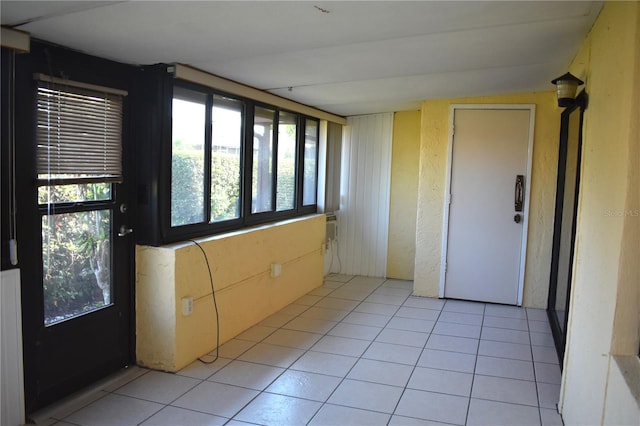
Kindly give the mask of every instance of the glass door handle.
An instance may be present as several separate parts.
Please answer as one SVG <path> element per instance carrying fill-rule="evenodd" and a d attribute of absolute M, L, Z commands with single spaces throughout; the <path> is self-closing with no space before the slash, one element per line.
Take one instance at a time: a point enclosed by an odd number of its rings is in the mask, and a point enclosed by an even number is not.
<path fill-rule="evenodd" d="M 126 226 L 121 224 L 118 235 L 119 237 L 123 237 L 133 232 L 133 229 L 131 228 L 126 228 Z"/>

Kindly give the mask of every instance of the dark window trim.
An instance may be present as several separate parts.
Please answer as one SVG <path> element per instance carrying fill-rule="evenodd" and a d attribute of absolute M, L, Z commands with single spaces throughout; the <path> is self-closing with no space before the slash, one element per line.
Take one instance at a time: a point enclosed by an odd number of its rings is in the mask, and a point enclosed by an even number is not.
<path fill-rule="evenodd" d="M 282 108 L 218 90 L 192 82 L 176 79 L 167 74 L 164 96 L 161 97 L 164 103 L 161 163 L 159 167 L 159 179 L 158 198 L 160 218 L 160 241 L 155 239 L 150 243 L 165 244 L 187 240 L 192 238 L 205 237 L 259 225 L 287 220 L 317 212 L 317 194 L 319 142 L 316 147 L 316 203 L 304 207 L 303 202 L 305 126 L 308 118 L 317 122 L 317 137 L 319 141 L 320 119 Z M 171 226 L 171 176 L 172 152 L 172 111 L 173 87 L 181 87 L 207 94 L 207 102 L 205 124 L 205 184 L 204 195 L 205 221 L 198 223 L 179 226 Z M 240 151 L 241 161 L 240 198 L 240 218 L 213 223 L 209 222 L 210 214 L 211 164 L 211 116 L 212 98 L 215 94 L 240 101 L 244 104 L 242 127 L 241 131 L 244 138 Z M 273 135 L 272 183 L 273 187 L 271 212 L 251 213 L 253 152 L 253 131 L 255 107 L 264 107 L 275 111 Z M 294 208 L 289 210 L 277 211 L 277 161 L 279 116 L 282 111 L 296 116 L 296 158 Z"/>
<path fill-rule="evenodd" d="M 319 152 L 320 142 L 319 138 L 320 130 L 320 119 L 309 117 L 303 117 L 305 124 L 305 128 L 306 130 L 307 121 L 311 120 L 316 122 L 316 128 L 315 171 L 316 180 L 315 181 L 315 203 L 305 205 L 304 202 L 304 159 L 306 139 L 306 133 L 305 131 L 300 140 L 302 144 L 299 155 L 300 155 L 300 161 L 302 165 L 302 172 L 299 177 L 299 184 L 303 191 L 299 194 L 302 198 L 300 203 L 302 212 L 309 213 L 314 213 L 317 211 L 318 191 Z"/>
<path fill-rule="evenodd" d="M 212 156 L 211 152 L 212 148 L 212 119 L 213 95 L 208 94 L 206 99 L 205 110 L 205 124 L 204 135 L 205 139 L 204 154 L 204 192 L 203 197 L 206 202 L 203 202 L 204 212 L 204 217 L 206 221 L 209 221 L 211 217 L 211 204 L 210 200 L 211 194 L 211 183 L 212 173 L 211 164 Z"/>
<path fill-rule="evenodd" d="M 584 90 L 578 96 L 575 104 L 566 108 L 561 114 L 561 125 L 559 141 L 559 148 L 554 223 L 554 228 L 547 313 L 561 370 L 562 369 L 566 343 L 570 303 L 572 295 L 572 290 L 571 286 L 573 274 L 573 269 L 569 267 L 567 278 L 567 282 L 558 282 L 558 274 L 560 258 L 560 245 L 565 196 L 566 166 L 571 114 L 577 111 L 579 121 L 576 166 L 577 164 L 573 202 L 573 218 L 570 225 L 571 245 L 569 249 L 569 265 L 573 264 L 575 244 L 580 183 L 580 172 L 582 165 L 582 152 L 584 113 L 589 99 Z M 565 314 L 562 325 L 556 313 L 557 284 L 566 285 Z"/>

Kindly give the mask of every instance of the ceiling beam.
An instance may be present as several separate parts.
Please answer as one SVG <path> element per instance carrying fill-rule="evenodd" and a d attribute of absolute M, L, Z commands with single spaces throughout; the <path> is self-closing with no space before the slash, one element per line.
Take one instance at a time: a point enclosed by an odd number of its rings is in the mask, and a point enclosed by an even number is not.
<path fill-rule="evenodd" d="M 249 86 L 221 77 L 205 72 L 183 64 L 175 64 L 174 76 L 179 79 L 185 80 L 199 84 L 231 94 L 262 102 L 291 111 L 317 118 L 344 125 L 346 124 L 346 118 L 303 104 L 299 103 L 283 97 Z"/>
<path fill-rule="evenodd" d="M 0 38 L 2 47 L 9 48 L 21 52 L 30 52 L 30 34 L 26 32 L 3 27 L 1 29 L 1 36 Z"/>

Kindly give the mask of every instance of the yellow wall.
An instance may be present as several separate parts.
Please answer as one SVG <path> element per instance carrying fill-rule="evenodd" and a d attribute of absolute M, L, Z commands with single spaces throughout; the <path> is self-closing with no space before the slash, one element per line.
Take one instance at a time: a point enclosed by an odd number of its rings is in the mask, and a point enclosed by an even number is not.
<path fill-rule="evenodd" d="M 138 364 L 164 370 L 175 371 L 175 365 L 173 361 L 175 351 L 176 315 L 175 310 L 175 251 L 169 248 L 163 248 L 136 246 L 136 290 L 135 301 L 136 323 L 136 356 Z"/>
<path fill-rule="evenodd" d="M 394 114 L 389 215 L 389 228 L 387 270 L 387 277 L 396 279 L 413 280 L 414 272 L 417 202 L 420 137 L 420 111 L 405 111 Z"/>
<path fill-rule="evenodd" d="M 414 293 L 421 296 L 438 297 L 441 270 L 444 204 L 449 130 L 450 104 L 536 104 L 528 237 L 523 303 L 527 307 L 546 308 L 548 289 L 553 232 L 560 113 L 554 91 L 547 92 L 426 101 L 422 103 L 422 110 L 416 246 Z"/>
<path fill-rule="evenodd" d="M 639 346 L 640 298 L 640 191 L 639 187 L 640 151 L 639 144 L 640 98 L 640 6 L 638 2 L 606 2 L 595 24 L 570 67 L 570 71 L 585 81 L 589 100 L 583 131 L 582 169 L 571 303 L 560 407 L 566 424 L 614 424 L 637 423 L 640 418 L 640 363 L 636 355 Z"/>
<path fill-rule="evenodd" d="M 237 335 L 322 284 L 323 274 L 323 247 L 325 236 L 325 215 L 307 217 L 204 239 L 199 242 L 207 254 L 212 272 L 219 314 L 221 344 Z M 136 309 L 137 359 L 139 365 L 167 371 L 176 371 L 216 348 L 215 319 L 208 269 L 203 255 L 197 246 L 190 242 L 161 247 L 137 247 Z M 187 316 L 182 315 L 182 301 L 183 297 L 193 297 L 193 315 Z M 270 266 L 274 262 L 282 265 L 282 274 L 276 278 L 270 278 Z"/>

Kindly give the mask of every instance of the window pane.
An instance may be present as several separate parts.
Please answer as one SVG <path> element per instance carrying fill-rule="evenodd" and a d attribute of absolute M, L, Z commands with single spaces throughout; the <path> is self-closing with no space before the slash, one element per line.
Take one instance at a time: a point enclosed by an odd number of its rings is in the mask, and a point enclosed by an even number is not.
<path fill-rule="evenodd" d="M 204 94 L 176 87 L 172 105 L 172 159 L 171 182 L 171 226 L 177 226 L 195 223 L 204 222 L 204 194 L 204 153 L 205 145 L 204 141 L 206 105 L 206 95 Z"/>
<path fill-rule="evenodd" d="M 39 81 L 37 95 L 37 129 L 36 133 L 37 149 L 37 170 L 40 175 L 65 175 L 78 174 L 92 177 L 98 180 L 110 179 L 118 182 L 122 182 L 122 149 L 121 144 L 123 101 L 122 96 L 76 87 L 71 81 L 68 85 Z"/>
<path fill-rule="evenodd" d="M 303 205 L 306 206 L 316 204 L 317 184 L 317 165 L 318 137 L 319 125 L 318 121 L 310 119 L 306 119 L 305 132 L 304 159 L 303 199 Z"/>
<path fill-rule="evenodd" d="M 260 107 L 256 107 L 254 121 L 253 159 L 252 182 L 252 213 L 264 212 L 273 210 L 272 202 L 273 188 L 272 170 L 273 162 L 273 132 L 275 112 L 276 111 Z"/>
<path fill-rule="evenodd" d="M 294 208 L 295 198 L 295 179 L 297 115 L 286 112 L 281 112 L 279 116 L 278 139 L 277 187 L 276 211 L 290 210 Z"/>
<path fill-rule="evenodd" d="M 211 222 L 240 218 L 241 159 L 243 103 L 237 100 L 214 95 L 212 113 L 212 143 L 211 174 Z"/>
<path fill-rule="evenodd" d="M 64 185 L 44 186 L 38 187 L 38 204 L 44 204 L 53 203 L 74 202 L 99 201 L 110 200 L 112 184 L 108 183 L 92 183 L 90 184 L 76 184 Z"/>
<path fill-rule="evenodd" d="M 43 282 L 44 292 L 44 324 L 50 325 L 112 304 L 111 292 L 112 288 L 111 273 L 111 214 L 109 209 L 92 211 L 42 216 L 42 227 Z"/>

